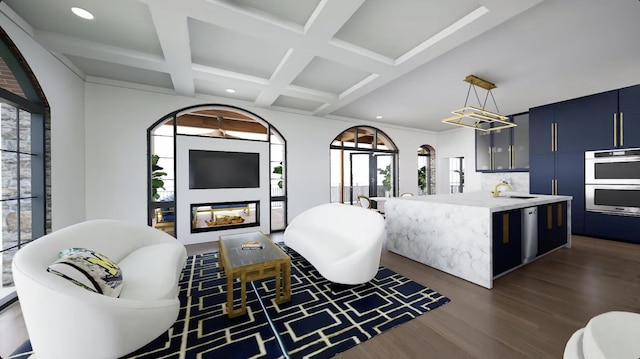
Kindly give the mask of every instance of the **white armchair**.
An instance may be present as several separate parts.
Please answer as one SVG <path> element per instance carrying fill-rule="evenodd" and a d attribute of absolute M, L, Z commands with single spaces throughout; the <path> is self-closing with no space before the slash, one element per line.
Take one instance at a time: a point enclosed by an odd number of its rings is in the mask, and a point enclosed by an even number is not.
<path fill-rule="evenodd" d="M 640 335 L 640 313 L 620 311 L 611 311 L 597 315 L 589 320 L 585 327 L 579 329 L 571 336 L 566 345 L 563 355 L 563 359 L 592 359 L 625 358 L 640 358 L 640 342 L 638 339 Z"/>
<path fill-rule="evenodd" d="M 93 220 L 70 226 L 37 239 L 19 250 L 12 261 L 13 273 L 19 300 L 32 347 L 38 359 L 55 358 L 117 358 L 136 350 L 164 333 L 177 319 L 180 306 L 178 298 L 178 283 L 186 258 L 185 246 L 166 233 L 148 226 L 113 220 Z M 59 251 L 74 247 L 87 248 L 104 255 L 119 265 L 122 271 L 122 290 L 119 298 L 96 293 L 79 286 L 66 279 L 47 271 L 47 267 L 57 260 Z"/>
<path fill-rule="evenodd" d="M 284 243 L 297 252 L 310 262 L 322 276 L 332 282 L 341 284 L 352 285 L 368 282 L 375 277 L 379 267 L 385 224 L 384 218 L 377 212 L 361 207 L 334 203 L 317 206 L 307 210 L 293 219 L 284 232 Z"/>

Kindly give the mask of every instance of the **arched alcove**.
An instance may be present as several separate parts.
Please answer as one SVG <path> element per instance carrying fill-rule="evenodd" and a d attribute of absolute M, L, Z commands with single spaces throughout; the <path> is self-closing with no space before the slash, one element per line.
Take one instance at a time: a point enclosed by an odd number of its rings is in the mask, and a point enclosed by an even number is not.
<path fill-rule="evenodd" d="M 185 243 L 211 241 L 211 235 L 206 232 L 216 231 L 214 237 L 252 226 L 266 233 L 285 229 L 287 223 L 286 158 L 286 142 L 278 130 L 260 116 L 240 108 L 226 105 L 211 104 L 195 106 L 178 110 L 163 117 L 148 128 L 148 224 L 176 235 Z"/>

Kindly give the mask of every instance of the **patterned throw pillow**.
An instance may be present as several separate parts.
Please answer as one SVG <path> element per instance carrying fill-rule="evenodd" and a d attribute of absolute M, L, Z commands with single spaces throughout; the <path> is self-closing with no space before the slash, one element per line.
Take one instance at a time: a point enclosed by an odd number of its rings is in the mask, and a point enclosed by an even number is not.
<path fill-rule="evenodd" d="M 118 265 L 105 256 L 88 249 L 82 248 L 71 248 L 62 251 L 58 254 L 59 259 L 48 267 L 47 271 L 58 275 L 73 282 L 78 285 L 95 292 L 113 297 L 118 297 L 122 289 L 122 274 Z"/>

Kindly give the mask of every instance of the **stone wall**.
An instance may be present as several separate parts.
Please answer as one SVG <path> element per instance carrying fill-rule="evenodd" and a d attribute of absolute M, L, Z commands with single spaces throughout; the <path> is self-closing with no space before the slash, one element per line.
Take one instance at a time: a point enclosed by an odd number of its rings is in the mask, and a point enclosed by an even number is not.
<path fill-rule="evenodd" d="M 4 151 L 0 154 L 2 191 L 2 199 L 20 197 L 27 197 L 31 195 L 31 163 L 29 155 L 22 155 L 20 163 L 18 163 L 18 156 L 14 151 L 29 151 L 31 142 L 30 114 L 21 110 L 20 121 L 18 121 L 18 112 L 15 107 L 2 103 L 0 107 L 0 116 L 1 120 L 0 137 Z M 10 248 L 19 245 L 18 241 L 24 242 L 31 239 L 31 203 L 28 199 L 21 201 L 18 209 L 18 200 L 4 200 L 2 204 L 1 218 L 2 222 L 2 249 Z M 14 285 L 11 273 L 11 263 L 17 248 L 2 252 L 2 287 Z"/>

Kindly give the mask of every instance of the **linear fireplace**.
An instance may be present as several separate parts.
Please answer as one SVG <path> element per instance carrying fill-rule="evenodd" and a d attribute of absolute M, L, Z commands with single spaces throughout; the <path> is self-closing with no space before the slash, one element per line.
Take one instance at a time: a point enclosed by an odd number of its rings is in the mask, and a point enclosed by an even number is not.
<path fill-rule="evenodd" d="M 196 233 L 221 230 L 259 226 L 260 224 L 259 205 L 260 201 L 240 201 L 238 202 L 229 202 L 203 203 L 191 204 L 191 233 Z"/>

